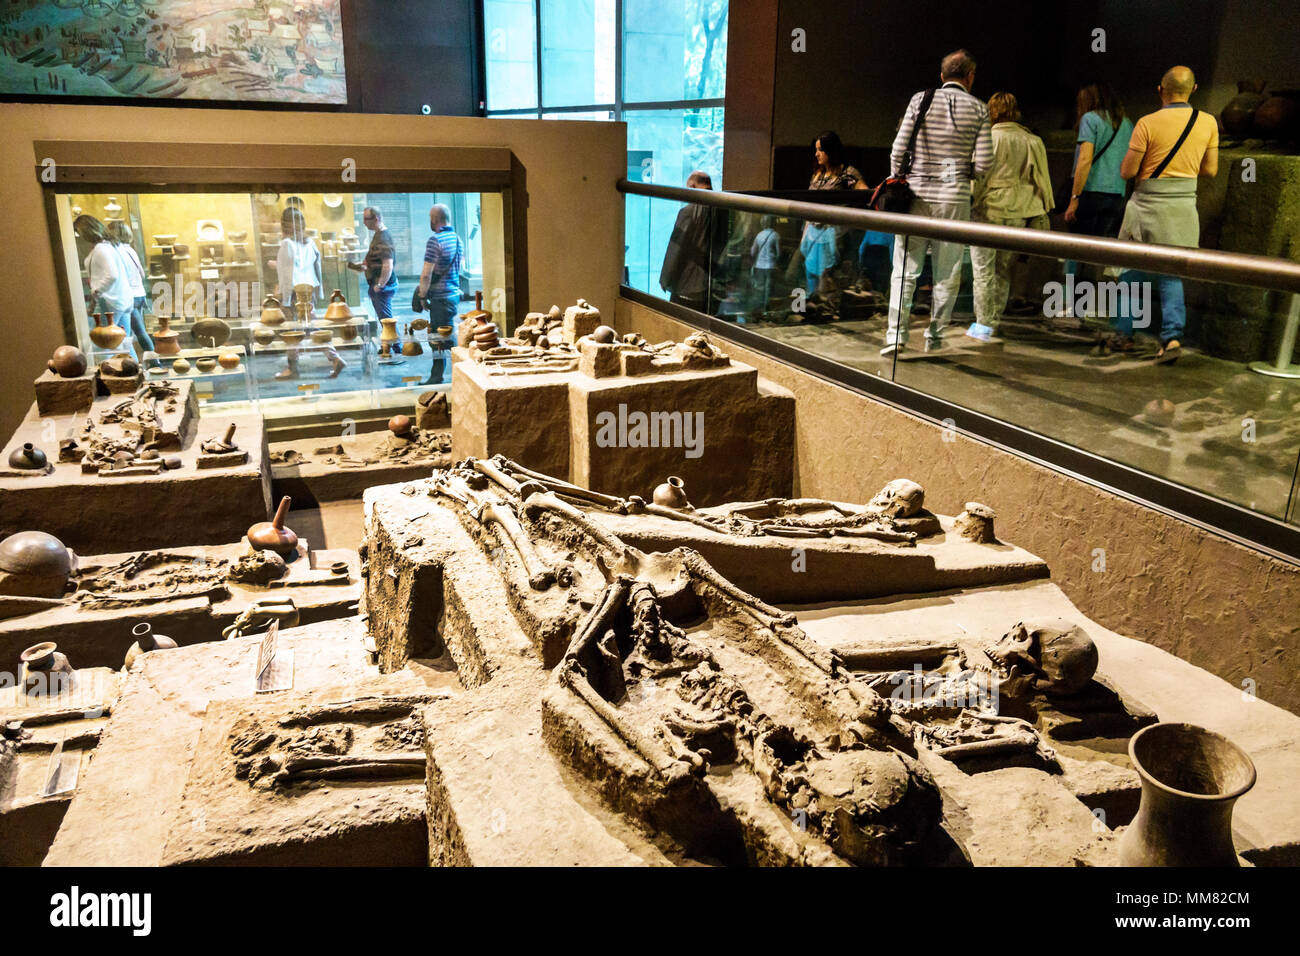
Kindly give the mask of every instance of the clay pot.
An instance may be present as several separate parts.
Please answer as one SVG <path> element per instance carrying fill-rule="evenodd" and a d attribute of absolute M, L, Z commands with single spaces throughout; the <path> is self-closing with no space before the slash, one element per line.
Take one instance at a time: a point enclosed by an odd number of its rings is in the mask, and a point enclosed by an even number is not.
<path fill-rule="evenodd" d="M 231 350 L 227 350 L 219 353 L 217 357 L 218 364 L 224 369 L 228 371 L 232 371 L 238 368 L 241 362 L 241 357 L 239 353 Z"/>
<path fill-rule="evenodd" d="M 257 344 L 265 346 L 269 345 L 275 340 L 275 332 L 267 328 L 258 328 L 253 330 L 253 339 Z"/>
<path fill-rule="evenodd" d="M 204 318 L 195 322 L 191 328 L 191 335 L 199 345 L 217 348 L 223 345 L 231 338 L 231 326 L 223 320 L 218 318 Z"/>
<path fill-rule="evenodd" d="M 286 321 L 287 317 L 279 300 L 274 295 L 268 294 L 263 301 L 260 322 L 268 326 L 277 326 L 282 324 Z"/>
<path fill-rule="evenodd" d="M 1220 114 L 1225 132 L 1237 138 L 1245 138 L 1251 134 L 1255 114 L 1258 108 L 1268 97 L 1263 92 L 1243 91 L 1231 100 Z"/>
<path fill-rule="evenodd" d="M 69 345 L 63 345 L 56 349 L 47 364 L 48 368 L 59 376 L 67 378 L 77 377 L 85 373 L 88 364 L 86 356 L 79 348 Z"/>
<path fill-rule="evenodd" d="M 603 325 L 596 328 L 591 334 L 591 339 L 596 342 L 602 344 L 613 344 L 617 336 L 616 330 L 607 325 Z"/>
<path fill-rule="evenodd" d="M 167 368 L 163 366 L 150 366 L 147 371 L 148 374 L 157 377 L 161 377 L 167 375 Z"/>
<path fill-rule="evenodd" d="M 446 325 L 448 326 L 439 326 L 436 331 L 439 336 L 445 339 L 450 337 L 453 331 L 452 326 Z"/>
<path fill-rule="evenodd" d="M 401 437 L 409 435 L 412 426 L 412 422 L 410 417 L 404 414 L 399 414 L 390 418 L 388 425 L 389 430 L 395 435 Z"/>
<path fill-rule="evenodd" d="M 674 476 L 669 476 L 666 481 L 655 488 L 653 495 L 654 503 L 665 507 L 678 508 L 686 508 L 690 506 L 684 490 L 684 483 L 681 478 Z"/>
<path fill-rule="evenodd" d="M 180 348 L 178 340 L 179 332 L 170 329 L 171 316 L 159 316 L 159 329 L 153 334 L 154 352 L 161 356 L 179 354 Z"/>
<path fill-rule="evenodd" d="M 281 338 L 286 344 L 291 346 L 299 344 L 302 341 L 306 334 L 302 329 L 290 329 L 282 331 Z"/>
<path fill-rule="evenodd" d="M 183 358 L 177 358 L 172 364 L 173 371 L 177 374 L 185 374 L 189 372 L 191 367 L 189 361 L 182 357 Z"/>
<path fill-rule="evenodd" d="M 359 326 L 354 320 L 343 324 L 339 328 L 339 332 L 343 340 L 349 342 L 354 341 L 357 337 L 359 333 Z"/>
<path fill-rule="evenodd" d="M 132 377 L 138 375 L 140 370 L 138 362 L 130 356 L 124 353 L 119 353 L 100 363 L 99 368 L 101 375 L 113 377 Z"/>
<path fill-rule="evenodd" d="M 112 315 L 95 313 L 94 318 L 96 324 L 90 331 L 90 338 L 98 347 L 108 350 L 116 349 L 126 337 L 126 329 L 112 323 Z"/>
<path fill-rule="evenodd" d="M 336 289 L 331 294 L 324 317 L 326 321 L 337 322 L 346 322 L 352 319 L 353 315 L 341 290 Z"/>
<path fill-rule="evenodd" d="M 402 346 L 402 355 L 410 357 L 422 355 L 424 350 L 420 342 L 413 337 L 412 331 L 410 326 L 408 326 L 408 335 Z"/>
<path fill-rule="evenodd" d="M 125 668 L 129 670 L 134 662 L 141 654 L 160 649 L 175 649 L 178 645 L 174 640 L 166 636 L 152 633 L 152 625 L 146 622 L 138 624 L 133 628 L 132 633 L 136 640 L 127 651 L 124 663 Z"/>
<path fill-rule="evenodd" d="M 47 466 L 47 458 L 44 452 L 30 443 L 24 443 L 21 447 L 15 448 L 9 456 L 8 463 L 11 468 L 23 470 L 41 470 Z"/>
<path fill-rule="evenodd" d="M 1141 780 L 1141 798 L 1138 814 L 1119 840 L 1120 861 L 1126 866 L 1199 867 L 1233 867 L 1239 865 L 1233 843 L 1231 822 L 1234 803 L 1254 786 L 1257 772 L 1249 756 L 1225 737 L 1188 723 L 1157 723 L 1135 733 L 1129 743 L 1129 757 Z"/>
<path fill-rule="evenodd" d="M 209 373 L 215 370 L 217 366 L 217 359 L 212 356 L 203 356 L 196 360 L 195 365 L 199 372 L 204 373 Z"/>
<path fill-rule="evenodd" d="M 1258 106 L 1253 115 L 1253 129 L 1256 135 L 1268 139 L 1290 140 L 1300 136 L 1300 90 L 1277 91 Z"/>
<path fill-rule="evenodd" d="M 381 318 L 380 348 L 381 354 L 390 352 L 392 348 L 400 339 L 397 329 L 397 318 Z"/>
<path fill-rule="evenodd" d="M 327 344 L 331 342 L 333 337 L 332 331 L 328 328 L 318 328 L 312 330 L 310 334 L 312 341 L 318 344 Z"/>
<path fill-rule="evenodd" d="M 248 543 L 256 550 L 270 550 L 287 559 L 296 552 L 299 537 L 290 529 L 284 526 L 284 520 L 290 508 L 291 500 L 290 496 L 284 496 L 281 501 L 271 522 L 260 522 L 250 527 L 246 535 Z"/>
<path fill-rule="evenodd" d="M 66 655 L 57 651 L 57 645 L 53 642 L 42 642 L 27 648 L 21 654 L 21 680 L 25 693 L 37 696 L 56 696 L 71 688 L 74 671 Z"/>
<path fill-rule="evenodd" d="M 422 317 L 418 317 L 409 322 L 408 329 L 412 331 L 421 331 L 429 328 L 430 324 L 429 319 Z"/>
<path fill-rule="evenodd" d="M 76 566 L 75 556 L 58 538 L 40 531 L 23 531 L 11 535 L 0 541 L 0 578 L 4 579 L 3 593 L 52 598 L 62 597 L 67 588 L 69 579 Z"/>

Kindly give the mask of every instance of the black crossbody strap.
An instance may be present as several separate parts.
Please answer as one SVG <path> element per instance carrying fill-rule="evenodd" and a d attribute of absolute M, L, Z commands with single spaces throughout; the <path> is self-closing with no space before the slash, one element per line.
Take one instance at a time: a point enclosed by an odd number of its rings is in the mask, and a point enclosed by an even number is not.
<path fill-rule="evenodd" d="M 1172 148 L 1148 178 L 1153 179 L 1158 178 L 1165 170 L 1182 146 L 1197 121 L 1200 111 L 1193 108 L 1192 115 L 1184 129 Z"/>
<path fill-rule="evenodd" d="M 918 133 L 921 127 L 935 96 L 936 89 L 930 88 L 925 93 L 919 108 L 917 117 L 911 131 L 899 173 L 899 177 L 907 177 L 912 165 L 915 145 Z"/>
<path fill-rule="evenodd" d="M 1094 155 L 1093 160 L 1094 164 L 1103 155 L 1116 138 L 1118 133 L 1118 127 L 1113 130 L 1112 135 L 1097 153 Z"/>

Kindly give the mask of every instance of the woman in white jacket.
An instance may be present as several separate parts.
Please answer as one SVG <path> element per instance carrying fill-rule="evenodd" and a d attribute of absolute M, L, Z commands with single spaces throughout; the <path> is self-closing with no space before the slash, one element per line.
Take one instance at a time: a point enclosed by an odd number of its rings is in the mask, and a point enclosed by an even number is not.
<path fill-rule="evenodd" d="M 103 223 L 93 216 L 81 215 L 74 220 L 73 229 L 76 236 L 91 245 L 91 249 L 84 263 L 87 271 L 91 299 L 90 312 L 111 315 L 113 323 L 123 328 L 127 335 L 123 345 L 134 353 L 130 338 L 130 322 L 134 301 L 131 291 L 125 262 Z"/>
<path fill-rule="evenodd" d="M 107 231 L 123 260 L 123 265 L 133 299 L 133 303 L 130 321 L 130 331 L 139 345 L 142 353 L 153 351 L 153 342 L 145 327 L 144 320 L 144 311 L 147 306 L 144 269 L 133 246 L 133 232 L 124 220 L 113 220 L 106 225 Z"/>
<path fill-rule="evenodd" d="M 313 239 L 307 237 L 304 216 L 298 208 L 290 207 L 284 210 L 281 217 L 282 238 L 277 259 L 277 269 L 280 297 L 290 315 L 294 314 L 293 306 L 300 289 L 304 289 L 304 297 L 309 297 L 309 303 L 314 303 L 322 288 L 321 255 Z M 298 378 L 299 348 L 290 346 L 286 351 L 287 366 L 275 375 L 280 380 Z M 337 377 L 347 365 L 332 347 L 326 350 L 332 366 L 331 378 Z M 309 318 L 314 315 L 309 304 Z"/>

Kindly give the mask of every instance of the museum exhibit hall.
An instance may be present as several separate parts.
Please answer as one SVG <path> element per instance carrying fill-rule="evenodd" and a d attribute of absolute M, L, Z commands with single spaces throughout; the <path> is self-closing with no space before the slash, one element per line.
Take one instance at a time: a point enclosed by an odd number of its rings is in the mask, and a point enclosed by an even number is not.
<path fill-rule="evenodd" d="M 923 867 L 941 892 L 1019 890 L 1022 866 L 1076 896 L 1086 928 L 1243 929 L 1266 920 L 1277 871 L 1300 865 L 1300 110 L 1299 12 L 1257 0 L 882 3 L 853 0 L 14 0 L 0 5 L 0 202 L 10 227 L 0 304 L 0 861 L 39 925 L 171 937 L 216 920 L 217 866 L 237 866 L 279 900 L 237 924 L 267 940 L 285 934 L 283 910 L 382 867 Z M 881 876 L 866 889 L 900 913 L 929 911 L 909 883 Z M 302 876 L 260 883 L 277 866 Z"/>

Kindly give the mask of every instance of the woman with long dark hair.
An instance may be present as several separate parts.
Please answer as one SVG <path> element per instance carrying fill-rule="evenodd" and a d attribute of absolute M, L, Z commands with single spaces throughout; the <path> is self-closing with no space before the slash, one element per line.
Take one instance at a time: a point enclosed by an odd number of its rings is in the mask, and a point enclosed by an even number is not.
<path fill-rule="evenodd" d="M 1070 199 L 1065 212 L 1065 219 L 1075 233 L 1098 236 L 1117 236 L 1123 217 L 1126 183 L 1118 173 L 1133 130 L 1132 122 L 1126 117 L 1123 104 L 1108 83 L 1098 81 L 1079 90 L 1076 100 L 1077 145 Z"/>

